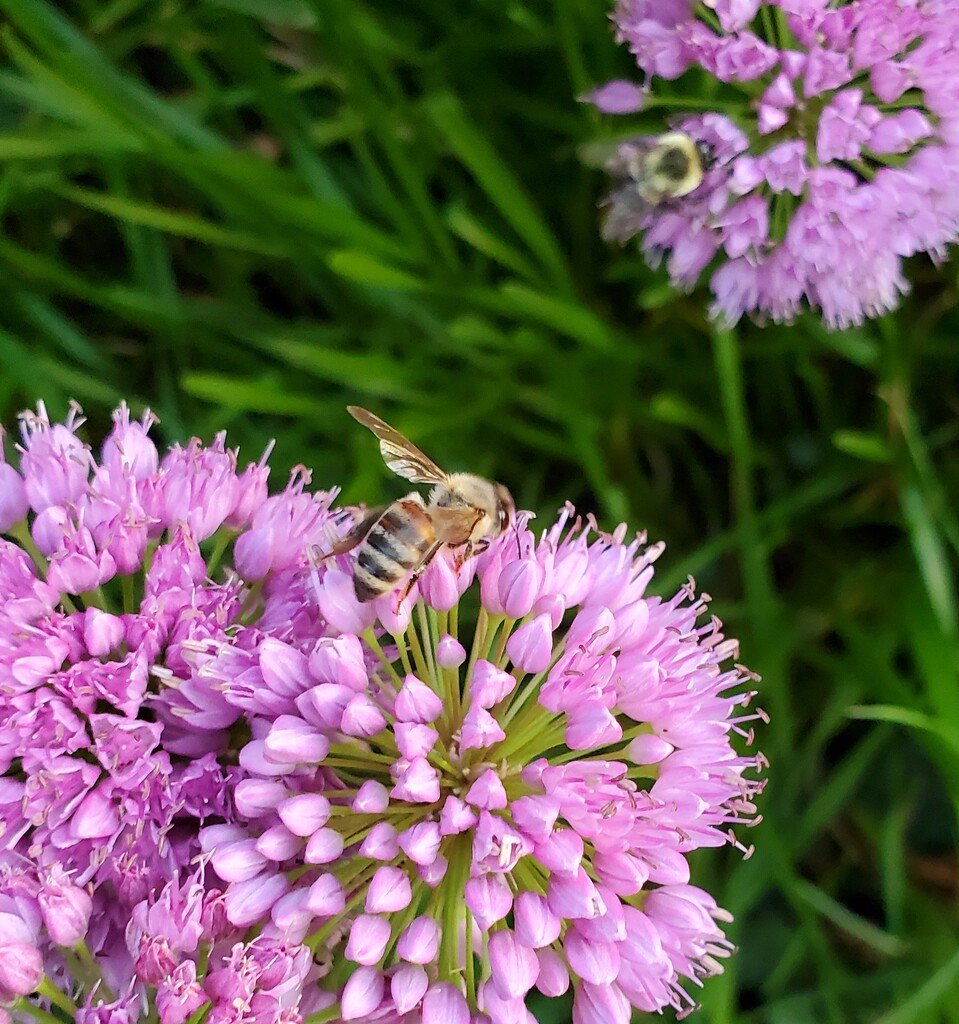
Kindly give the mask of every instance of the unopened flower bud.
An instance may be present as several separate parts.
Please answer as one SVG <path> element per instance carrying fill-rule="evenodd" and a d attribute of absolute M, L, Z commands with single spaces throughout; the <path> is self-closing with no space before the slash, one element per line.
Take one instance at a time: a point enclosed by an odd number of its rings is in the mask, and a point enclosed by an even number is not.
<path fill-rule="evenodd" d="M 552 654 L 552 632 L 549 615 L 541 615 L 522 626 L 512 635 L 507 643 L 507 652 L 514 664 L 525 672 L 534 673 L 543 671 L 549 666 Z"/>
<path fill-rule="evenodd" d="M 404 931 L 398 940 L 397 953 L 403 960 L 413 964 L 428 964 L 436 958 L 439 948 L 440 931 L 436 920 L 429 916 L 425 915 L 416 918 Z"/>
<path fill-rule="evenodd" d="M 0 992 L 6 992 L 16 996 L 26 996 L 37 990 L 44 976 L 43 962 L 39 951 L 35 946 L 22 942 L 0 942 Z"/>
<path fill-rule="evenodd" d="M 370 966 L 362 966 L 350 976 L 343 989 L 340 1013 L 344 1021 L 358 1020 L 371 1015 L 381 1002 L 384 992 L 384 978 L 380 971 Z"/>
<path fill-rule="evenodd" d="M 459 668 L 466 660 L 467 655 L 463 646 L 454 638 L 446 633 L 440 640 L 437 646 L 437 662 L 440 667 L 446 669 Z"/>
<path fill-rule="evenodd" d="M 92 899 L 86 890 L 70 882 L 67 875 L 52 871 L 42 883 L 38 897 L 38 902 L 44 924 L 51 939 L 58 945 L 72 947 L 81 941 L 86 934 L 92 909 Z"/>

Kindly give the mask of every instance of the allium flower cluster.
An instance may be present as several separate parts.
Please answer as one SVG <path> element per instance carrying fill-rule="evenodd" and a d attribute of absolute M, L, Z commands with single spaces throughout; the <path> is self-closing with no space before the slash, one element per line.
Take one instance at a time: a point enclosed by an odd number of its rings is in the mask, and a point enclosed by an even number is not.
<path fill-rule="evenodd" d="M 687 855 L 700 846 L 742 845 L 732 829 L 755 823 L 763 755 L 736 750 L 751 745 L 753 680 L 691 583 L 668 600 L 648 593 L 660 546 L 581 522 L 569 507 L 539 536 L 524 516 L 482 554 L 464 562 L 442 551 L 411 591 L 360 604 L 354 595 L 350 556 L 323 557 L 353 518 L 330 508 L 333 494 L 307 494 L 302 470 L 279 495 L 268 496 L 263 461 L 240 473 L 223 437 L 159 454 L 149 436 L 150 416 L 136 423 L 122 406 L 98 457 L 78 436 L 79 414 L 52 425 L 42 409 L 25 417 L 18 467 L 0 461 L 0 592 L 0 1003 L 20 1018 L 24 1000 L 87 1024 L 131 1024 L 149 1010 L 164 1024 L 182 1024 L 201 1011 L 215 1024 L 364 1021 L 388 1024 L 528 1024 L 527 994 L 573 992 L 575 1024 L 627 1024 L 633 1010 L 694 1007 L 692 990 L 732 950 L 721 929 L 728 915 L 690 881 Z"/>
<path fill-rule="evenodd" d="M 0 1006 L 34 992 L 45 975 L 62 994 L 101 982 L 96 1005 L 77 1008 L 77 1020 L 138 1020 L 141 997 L 135 985 L 157 982 L 158 968 L 197 953 L 200 935 L 187 950 L 183 907 L 175 907 L 152 912 L 144 949 L 128 935 L 132 919 L 167 886 L 181 884 L 201 851 L 198 835 L 202 823 L 229 818 L 236 764 L 220 750 L 190 744 L 165 695 L 165 675 L 181 668 L 199 643 L 232 643 L 248 614 L 257 615 L 254 590 L 233 571 L 212 582 L 217 563 L 239 535 L 247 561 L 273 565 L 296 561 L 303 547 L 287 555 L 266 534 L 276 528 L 267 497 L 267 467 L 259 462 L 238 473 L 235 452 L 226 449 L 222 434 L 208 447 L 196 440 L 161 457 L 148 433 L 154 419 L 133 420 L 122 405 L 98 456 L 76 435 L 83 422 L 77 407 L 62 424 L 50 423 L 43 407 L 23 415 L 18 468 L 0 458 L 0 793 Z M 327 517 L 328 495 L 304 496 L 300 476 L 285 494 L 284 516 L 298 501 L 315 523 Z M 201 885 L 190 905 L 204 908 L 217 894 Z M 214 937 L 239 942 L 243 933 L 229 925 Z M 162 946 L 167 932 L 178 937 L 175 952 Z M 110 990 L 123 996 L 114 1004 L 102 996 Z"/>
<path fill-rule="evenodd" d="M 646 79 L 643 90 L 629 82 L 611 82 L 591 97 L 603 112 L 622 114 L 640 109 L 650 88 L 656 88 L 657 104 L 668 109 L 669 100 L 653 84 L 653 78 L 673 80 L 695 66 L 731 88 L 722 93 L 721 113 L 703 99 L 703 113 L 677 120 L 676 127 L 712 145 L 717 160 L 698 189 L 682 199 L 645 207 L 630 200 L 629 187 L 612 195 L 606 236 L 622 241 L 641 234 L 643 252 L 652 266 L 664 259 L 673 285 L 689 289 L 707 272 L 714 299 L 711 314 L 731 324 L 745 314 L 787 322 L 806 306 L 819 310 L 828 326 L 841 329 L 893 308 L 907 288 L 902 259 L 923 251 L 940 260 L 959 231 L 959 3 L 954 0 L 674 0 L 619 0 L 613 16 L 618 40 L 629 47 Z M 624 143 L 609 168 L 622 182 L 641 138 Z"/>
<path fill-rule="evenodd" d="M 707 604 L 687 587 L 668 601 L 646 594 L 661 547 L 585 529 L 568 508 L 541 537 L 522 524 L 459 570 L 450 558 L 439 557 L 401 606 L 392 595 L 367 606 L 354 599 L 346 561 L 303 570 L 289 585 L 313 611 L 310 631 L 272 629 L 240 656 L 235 647 L 213 649 L 182 716 L 225 728 L 245 714 L 252 736 L 238 758 L 246 776 L 235 787 L 235 822 L 205 828 L 201 840 L 226 888 L 226 915 L 239 927 L 270 920 L 266 931 L 304 941 L 326 960 L 323 984 L 336 1019 L 461 1024 L 477 1019 L 499 1024 L 532 1020 L 523 1001 L 532 988 L 554 997 L 573 985 L 576 1024 L 626 1024 L 633 1010 L 694 1005 L 686 986 L 717 970 L 730 949 L 719 924 L 728 918 L 709 895 L 689 884 L 688 852 L 730 842 L 732 825 L 752 823 L 762 757 L 737 754 L 729 738 L 755 716 L 738 712 L 751 695 L 741 666 L 721 667 L 737 650 L 714 619 L 697 624 Z M 222 701 L 222 718 L 209 722 L 213 695 Z"/>

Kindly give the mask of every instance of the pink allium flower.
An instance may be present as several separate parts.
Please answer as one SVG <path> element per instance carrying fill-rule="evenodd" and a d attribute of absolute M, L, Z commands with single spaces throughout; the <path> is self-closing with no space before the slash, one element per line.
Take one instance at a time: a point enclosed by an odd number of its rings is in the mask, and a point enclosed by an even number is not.
<path fill-rule="evenodd" d="M 245 1024 L 251 1020 L 261 1024 L 291 1024 L 302 1019 L 299 1012 L 301 994 L 307 978 L 314 970 L 311 951 L 307 947 L 259 936 L 248 944 L 236 944 L 220 965 L 207 971 L 204 989 L 213 1006 L 205 1019 L 213 1024 Z"/>
<path fill-rule="evenodd" d="M 108 1002 L 101 998 L 92 997 L 85 1005 L 79 1008 L 75 1016 L 75 1024 L 136 1024 L 141 1018 L 142 1002 L 138 994 L 130 994 L 120 999 Z"/>
<path fill-rule="evenodd" d="M 707 893 L 690 885 L 686 855 L 697 847 L 739 843 L 730 828 L 753 823 L 763 758 L 733 749 L 734 732 L 751 742 L 748 671 L 724 665 L 736 650 L 689 585 L 668 601 L 646 594 L 661 547 L 583 527 L 569 509 L 538 539 L 525 521 L 461 568 L 443 551 L 400 605 L 395 593 L 363 605 L 354 599 L 350 556 L 323 558 L 350 518 L 331 509 L 332 493 L 310 495 L 300 468 L 284 492 L 268 497 L 263 462 L 240 474 L 222 436 L 160 456 L 149 437 L 150 415 L 137 424 L 122 406 L 99 456 L 78 437 L 80 410 L 52 425 L 42 410 L 26 416 L 20 462 L 0 464 L 0 631 L 0 1001 L 33 994 L 44 975 L 79 1001 L 78 1021 L 124 1023 L 151 1007 L 162 1024 L 181 1024 L 200 1011 L 219 1024 L 298 1024 L 307 1017 L 402 1024 L 499 1024 L 528 1018 L 524 1000 L 533 987 L 554 996 L 573 986 L 576 1024 L 626 1024 L 632 1009 L 692 1006 L 688 986 L 715 972 L 730 949 L 718 923 L 728 918 Z M 95 961 L 116 1000 L 81 971 Z M 756 217 L 743 217 L 737 229 L 754 232 Z"/>
<path fill-rule="evenodd" d="M 609 167 L 618 184 L 610 199 L 605 234 L 621 242 L 638 235 L 651 266 L 664 259 L 673 285 L 688 290 L 707 272 L 713 297 L 712 315 L 733 324 L 746 312 L 761 320 L 790 321 L 804 306 L 819 310 L 828 326 L 842 329 L 893 308 L 907 288 L 902 259 L 924 251 L 939 261 L 959 234 L 959 5 L 953 0 L 847 0 L 711 0 L 702 5 L 683 0 L 619 0 L 613 15 L 618 40 L 628 45 L 645 77 L 644 89 L 657 96 L 649 78 L 675 79 L 697 65 L 741 95 L 741 110 L 725 101 L 722 114 L 708 112 L 678 120 L 676 127 L 711 145 L 717 159 L 698 188 L 687 196 L 651 206 L 636 201 L 633 156 L 648 143 L 641 138 L 624 143 Z M 589 97 L 606 113 L 624 113 L 622 83 L 612 83 Z M 771 26 L 771 36 L 756 35 Z"/>
<path fill-rule="evenodd" d="M 0 598 L 0 891 L 34 908 L 29 941 L 52 971 L 63 957 L 54 947 L 86 941 L 114 992 L 126 992 L 136 979 L 153 985 L 184 957 L 196 954 L 199 926 L 188 911 L 216 914 L 202 888 L 181 888 L 199 850 L 198 830 L 202 821 L 222 821 L 231 814 L 230 781 L 238 770 L 224 753 L 225 732 L 210 731 L 222 701 L 210 700 L 205 725 L 185 728 L 170 680 L 200 669 L 206 644 L 257 644 L 258 634 L 236 637 L 245 619 L 259 614 L 254 580 L 301 560 L 308 545 L 320 539 L 328 519 L 328 496 L 302 494 L 305 477 L 300 470 L 286 493 L 267 498 L 267 468 L 262 461 L 238 473 L 236 456 L 220 435 L 207 447 L 195 439 L 162 457 L 148 434 L 154 420 L 148 413 L 137 423 L 122 405 L 98 456 L 78 435 L 84 419 L 74 406 L 64 424 L 51 423 L 43 406 L 24 415 L 19 460 L 0 463 Z M 237 536 L 257 568 L 247 581 L 214 563 L 228 560 Z M 0 996 L 31 978 L 6 977 L 0 955 Z M 284 550 L 263 533 L 282 520 Z M 138 941 L 127 944 L 127 931 L 135 925 Z"/>
<path fill-rule="evenodd" d="M 742 755 L 730 741 L 738 733 L 751 742 L 749 672 L 727 662 L 738 650 L 715 618 L 699 623 L 708 602 L 689 585 L 667 601 L 647 593 L 661 546 L 584 528 L 568 508 L 539 539 L 522 523 L 458 572 L 443 554 L 399 607 L 394 594 L 364 606 L 353 598 L 348 557 L 294 568 L 266 589 L 263 616 L 244 644 L 211 643 L 175 688 L 183 721 L 217 730 L 243 717 L 251 735 L 238 757 L 245 776 L 236 786 L 234 822 L 205 829 L 200 841 L 225 884 L 226 914 L 237 927 L 261 926 L 261 937 L 304 942 L 330 963 L 319 986 L 336 1019 L 437 1024 L 528 1020 L 524 999 L 533 988 L 554 996 L 573 986 L 577 1024 L 627 1024 L 633 1008 L 650 1011 L 694 1004 L 688 986 L 717 971 L 730 949 L 720 926 L 729 916 L 689 880 L 688 852 L 737 841 L 731 827 L 754 823 L 762 755 Z M 298 609 L 295 620 L 273 609 Z"/>

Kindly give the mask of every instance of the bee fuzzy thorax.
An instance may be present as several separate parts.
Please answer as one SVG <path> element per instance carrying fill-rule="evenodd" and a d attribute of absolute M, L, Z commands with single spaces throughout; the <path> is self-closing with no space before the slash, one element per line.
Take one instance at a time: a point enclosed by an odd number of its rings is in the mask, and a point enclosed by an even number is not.
<path fill-rule="evenodd" d="M 657 210 L 690 201 L 717 162 L 716 147 L 710 140 L 693 136 L 684 131 L 671 131 L 658 136 L 638 136 L 622 141 L 606 166 L 615 183 L 613 191 L 606 196 L 601 205 L 605 208 L 602 230 L 605 240 L 624 243 L 634 236 Z"/>
<path fill-rule="evenodd" d="M 505 487 L 473 474 L 463 473 L 451 473 L 447 482 L 436 486 L 430 493 L 428 507 L 439 509 L 444 508 L 472 509 L 475 514 L 473 523 L 467 536 L 463 538 L 461 526 L 456 539 L 448 542 L 455 543 L 475 542 L 487 538 L 491 539 L 499 535 L 512 518 L 513 509 L 511 497 Z"/>
<path fill-rule="evenodd" d="M 680 198 L 694 191 L 703 181 L 709 152 L 705 145 L 683 132 L 670 132 L 658 138 L 654 146 L 641 161 L 635 160 L 631 169 L 640 194 L 650 202 L 659 202 L 666 198 Z"/>

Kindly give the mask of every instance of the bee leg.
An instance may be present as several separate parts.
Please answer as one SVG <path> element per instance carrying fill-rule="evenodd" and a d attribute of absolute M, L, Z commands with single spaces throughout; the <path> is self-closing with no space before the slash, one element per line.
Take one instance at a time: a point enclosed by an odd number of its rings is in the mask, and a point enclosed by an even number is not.
<path fill-rule="evenodd" d="M 386 506 L 381 506 L 367 511 L 361 518 L 344 536 L 336 541 L 328 552 L 323 555 L 320 561 L 326 561 L 334 557 L 347 553 L 359 545 L 364 539 L 378 519 L 382 516 Z"/>
<path fill-rule="evenodd" d="M 463 546 L 463 550 L 461 554 L 456 555 L 454 562 L 454 570 L 459 571 L 472 555 L 473 549 L 472 541 L 467 540 Z"/>
<path fill-rule="evenodd" d="M 484 538 L 474 544 L 471 540 L 467 540 L 464 545 L 462 553 L 458 554 L 455 559 L 454 568 L 458 571 L 462 568 L 469 559 L 478 555 L 487 549 L 490 543 L 488 539 Z"/>
<path fill-rule="evenodd" d="M 488 538 L 482 538 L 474 544 L 472 540 L 468 538 L 464 543 L 462 554 L 456 557 L 454 567 L 457 571 L 475 554 L 479 554 L 488 547 L 490 542 Z M 476 515 L 468 533 L 472 534 L 473 530 L 483 517 L 484 513 L 481 510 L 475 509 Z"/>
<path fill-rule="evenodd" d="M 413 569 L 398 599 L 396 606 L 398 608 L 409 594 L 411 590 L 433 559 L 443 545 L 443 542 L 437 542 L 427 551 Z"/>

